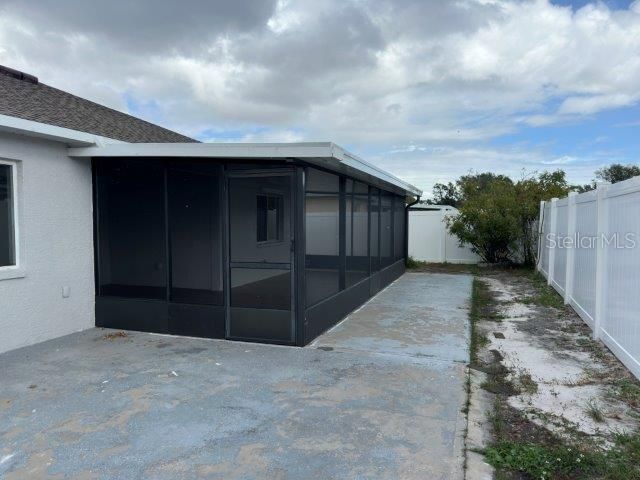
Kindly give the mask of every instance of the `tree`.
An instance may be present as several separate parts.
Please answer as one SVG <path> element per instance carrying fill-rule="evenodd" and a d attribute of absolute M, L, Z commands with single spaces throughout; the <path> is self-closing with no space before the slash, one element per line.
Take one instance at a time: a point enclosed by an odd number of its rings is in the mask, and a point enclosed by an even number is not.
<path fill-rule="evenodd" d="M 447 183 L 436 183 L 433 187 L 433 199 L 428 201 L 429 204 L 436 205 L 447 205 L 455 208 L 459 205 L 460 197 L 459 191 L 454 183 L 449 182 Z"/>
<path fill-rule="evenodd" d="M 534 265 L 537 237 L 536 229 L 540 200 L 547 200 L 553 197 L 565 196 L 570 188 L 567 184 L 564 171 L 559 170 L 552 172 L 543 172 L 538 175 L 524 175 L 515 183 L 506 176 L 489 173 L 463 176 L 456 183 L 460 193 L 459 215 L 448 218 L 448 226 L 451 233 L 457 236 L 461 243 L 466 243 L 488 263 L 518 261 L 528 265 Z"/>
<path fill-rule="evenodd" d="M 517 214 L 520 229 L 519 236 L 519 246 L 522 262 L 526 265 L 531 266 L 535 263 L 538 238 L 537 225 L 539 213 L 539 201 L 554 198 L 560 198 L 566 196 L 571 189 L 566 180 L 565 171 L 557 170 L 553 172 L 544 171 L 536 177 L 532 175 L 522 177 L 514 186 L 516 194 Z"/>
<path fill-rule="evenodd" d="M 512 182 L 509 178 L 505 176 L 487 172 L 485 173 L 476 174 L 470 173 L 457 180 L 455 184 L 451 182 L 445 183 L 436 183 L 433 188 L 433 199 L 426 202 L 433 205 L 446 205 L 458 208 L 464 200 L 481 191 L 494 181 L 503 181 Z"/>
<path fill-rule="evenodd" d="M 598 181 L 611 183 L 611 184 L 626 180 L 635 176 L 640 176 L 640 166 L 631 164 L 625 165 L 615 163 L 605 167 L 604 167 L 595 171 L 595 177 L 590 184 L 575 186 L 573 189 L 580 193 L 590 191 L 595 189 Z"/>
<path fill-rule="evenodd" d="M 595 175 L 597 180 L 608 182 L 612 184 L 640 175 L 640 166 L 631 164 L 625 165 L 615 163 L 603 168 L 596 170 Z"/>
<path fill-rule="evenodd" d="M 448 217 L 448 226 L 451 233 L 457 236 L 461 243 L 470 244 L 473 250 L 481 256 L 487 263 L 495 263 L 508 261 L 511 251 L 515 248 L 519 230 L 519 226 L 516 219 L 514 190 L 512 185 L 506 182 L 492 181 L 481 190 L 477 191 L 461 205 L 457 216 Z"/>

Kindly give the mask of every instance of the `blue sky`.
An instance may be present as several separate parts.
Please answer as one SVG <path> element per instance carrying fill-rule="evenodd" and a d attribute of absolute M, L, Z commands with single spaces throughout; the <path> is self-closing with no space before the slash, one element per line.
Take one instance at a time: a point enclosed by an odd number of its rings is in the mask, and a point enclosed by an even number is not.
<path fill-rule="evenodd" d="M 640 1 L 490 0 L 322 0 L 237 0 L 233 2 L 188 1 L 188 8 L 177 9 L 170 0 L 111 1 L 97 4 L 76 0 L 6 0 L 0 4 L 0 63 L 38 75 L 41 81 L 176 130 L 203 141 L 219 142 L 300 141 L 334 141 L 429 192 L 435 182 L 451 181 L 470 171 L 491 171 L 516 177 L 545 169 L 563 168 L 572 183 L 588 183 L 596 169 L 613 162 L 638 163 L 640 159 Z"/>

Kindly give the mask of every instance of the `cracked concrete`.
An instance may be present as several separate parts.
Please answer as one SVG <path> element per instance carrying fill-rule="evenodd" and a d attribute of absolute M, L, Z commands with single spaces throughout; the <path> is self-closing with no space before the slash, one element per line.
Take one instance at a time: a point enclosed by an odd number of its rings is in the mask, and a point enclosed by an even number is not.
<path fill-rule="evenodd" d="M 127 479 L 131 478 L 286 479 L 312 478 L 387 479 L 462 479 L 465 364 L 468 360 L 468 304 L 471 288 L 471 276 L 408 273 L 312 346 L 300 348 L 165 336 L 132 332 L 123 337 L 104 338 L 108 330 L 94 329 L 0 355 L 0 477 L 8 480 L 26 478 Z"/>

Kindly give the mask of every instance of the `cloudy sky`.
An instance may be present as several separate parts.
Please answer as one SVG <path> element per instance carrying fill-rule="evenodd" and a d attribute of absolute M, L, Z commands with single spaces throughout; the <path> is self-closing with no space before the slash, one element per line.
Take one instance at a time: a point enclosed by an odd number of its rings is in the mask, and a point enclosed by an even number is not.
<path fill-rule="evenodd" d="M 115 0 L 96 2 L 81 0 L 0 0 L 0 63 L 37 75 L 43 82 L 166 126 L 204 141 L 334 141 L 429 192 L 434 182 L 452 180 L 470 170 L 499 172 L 518 177 L 522 171 L 564 168 L 573 182 L 587 182 L 596 168 L 612 162 L 639 163 L 640 155 L 640 0 L 581 1 L 425 0 Z"/>

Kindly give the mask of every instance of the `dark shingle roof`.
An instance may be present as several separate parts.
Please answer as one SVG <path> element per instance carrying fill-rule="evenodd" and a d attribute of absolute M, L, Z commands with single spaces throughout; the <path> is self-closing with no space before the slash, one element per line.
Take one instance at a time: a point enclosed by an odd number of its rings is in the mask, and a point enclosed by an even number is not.
<path fill-rule="evenodd" d="M 106 107 L 38 82 L 34 77 L 18 79 L 11 71 L 0 70 L 0 114 L 11 116 L 80 131 L 132 143 L 141 143 L 196 142 L 196 140 L 140 119 Z"/>

